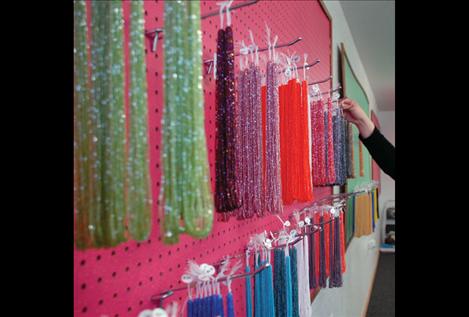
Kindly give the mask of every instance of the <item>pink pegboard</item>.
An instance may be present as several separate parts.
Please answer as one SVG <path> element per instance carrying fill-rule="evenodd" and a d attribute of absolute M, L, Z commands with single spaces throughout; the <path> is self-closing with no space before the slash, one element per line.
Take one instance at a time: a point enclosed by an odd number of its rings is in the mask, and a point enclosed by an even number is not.
<path fill-rule="evenodd" d="M 228 222 L 215 221 L 213 231 L 206 239 L 198 240 L 181 234 L 180 244 L 168 246 L 161 243 L 157 200 L 159 195 L 161 165 L 160 156 L 161 120 L 163 105 L 163 41 L 159 41 L 157 51 L 151 52 L 151 42 L 146 39 L 146 59 L 147 67 L 151 174 L 153 195 L 155 203 L 153 213 L 153 227 L 150 239 L 142 243 L 131 241 L 114 248 L 82 251 L 74 250 L 74 316 L 104 316 L 113 317 L 136 316 L 141 310 L 152 307 L 150 300 L 151 296 L 170 288 L 181 286 L 180 277 L 186 267 L 186 260 L 192 259 L 198 262 L 214 263 L 226 255 L 242 252 L 251 235 L 265 230 L 278 230 L 281 224 L 275 216 L 269 216 L 240 221 L 232 219 Z M 265 46 L 265 21 L 274 33 L 279 35 L 278 43 L 286 43 L 301 35 L 304 40 L 289 48 L 290 53 L 307 54 L 309 63 L 318 58 L 322 61 L 308 72 L 312 81 L 319 80 L 331 75 L 331 23 L 318 1 L 260 1 L 260 3 L 231 12 L 235 43 L 242 39 L 249 41 L 249 28 L 261 48 Z M 215 82 L 211 75 L 204 75 L 205 119 L 209 160 L 213 189 L 215 185 L 213 176 L 215 172 L 215 115 L 214 98 Z M 216 36 L 219 25 L 219 17 L 215 16 L 202 21 L 203 45 L 203 59 L 211 59 L 216 48 Z M 164 26 L 163 1 L 145 1 L 145 29 L 152 29 Z M 244 280 L 235 280 L 233 284 L 236 314 L 243 317 L 245 311 L 244 292 Z M 219 9 L 215 1 L 201 1 L 202 15 Z M 333 192 L 331 187 L 316 188 L 314 190 L 315 200 Z M 294 204 L 285 207 L 283 218 L 287 217 L 293 211 L 307 204 Z M 177 300 L 182 304 L 185 300 L 185 292 L 179 292 L 172 296 L 170 300 Z M 128 21 L 129 3 L 125 0 L 124 5 L 125 20 Z M 330 90 L 330 83 L 321 84 L 321 90 Z M 287 48 L 279 50 L 287 53 Z"/>

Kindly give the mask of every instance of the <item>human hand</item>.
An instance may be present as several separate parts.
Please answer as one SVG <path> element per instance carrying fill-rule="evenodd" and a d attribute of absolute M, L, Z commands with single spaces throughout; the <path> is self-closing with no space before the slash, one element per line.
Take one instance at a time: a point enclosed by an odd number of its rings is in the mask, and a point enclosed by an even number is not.
<path fill-rule="evenodd" d="M 359 105 L 358 103 L 350 99 L 346 98 L 342 100 L 341 99 L 340 104 L 343 110 L 344 116 L 346 120 L 355 124 L 359 131 L 361 136 L 365 138 L 369 137 L 372 133 L 374 131 L 375 125 Z"/>

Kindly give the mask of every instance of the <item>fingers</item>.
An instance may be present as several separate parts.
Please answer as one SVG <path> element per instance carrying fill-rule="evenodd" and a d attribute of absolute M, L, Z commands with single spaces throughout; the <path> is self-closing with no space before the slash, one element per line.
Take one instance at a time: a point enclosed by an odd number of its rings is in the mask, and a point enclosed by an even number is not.
<path fill-rule="evenodd" d="M 353 100 L 346 98 L 344 100 L 343 98 L 340 102 L 341 107 L 346 110 L 351 108 L 356 104 Z"/>

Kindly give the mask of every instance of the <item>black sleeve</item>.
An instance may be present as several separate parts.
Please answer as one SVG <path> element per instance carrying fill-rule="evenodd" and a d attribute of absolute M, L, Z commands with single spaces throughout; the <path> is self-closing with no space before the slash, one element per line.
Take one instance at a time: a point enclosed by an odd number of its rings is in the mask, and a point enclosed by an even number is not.
<path fill-rule="evenodd" d="M 378 165 L 386 174 L 395 179 L 395 149 L 393 145 L 383 136 L 379 130 L 375 127 L 374 131 L 369 137 L 365 139 L 360 136 L 360 139 L 364 145 L 365 145 L 373 159 L 375 160 Z"/>

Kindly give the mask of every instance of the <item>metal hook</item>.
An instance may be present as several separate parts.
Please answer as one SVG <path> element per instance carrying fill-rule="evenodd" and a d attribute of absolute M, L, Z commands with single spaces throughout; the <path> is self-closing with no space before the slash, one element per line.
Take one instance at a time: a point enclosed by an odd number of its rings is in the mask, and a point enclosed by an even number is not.
<path fill-rule="evenodd" d="M 152 296 L 151 301 L 157 307 L 162 307 L 163 305 L 163 300 L 174 294 L 175 293 L 171 290 L 167 291 L 167 292 L 159 294 Z"/>
<path fill-rule="evenodd" d="M 229 8 L 230 12 L 237 9 L 252 5 L 260 1 L 258 0 L 252 0 L 254 1 L 249 1 L 243 2 L 239 4 L 232 6 Z M 209 13 L 202 16 L 201 17 L 202 20 L 213 16 L 218 16 L 220 12 L 219 11 L 214 11 Z M 227 9 L 225 7 L 222 12 L 223 13 L 225 13 Z"/>
<path fill-rule="evenodd" d="M 323 92 L 319 94 L 314 94 L 311 96 L 317 96 L 321 94 L 322 95 L 331 94 L 335 92 L 340 91 L 342 89 L 341 85 L 338 85 L 338 87 L 332 90 L 328 90 L 330 91 Z"/>
<path fill-rule="evenodd" d="M 327 78 L 316 82 L 308 83 L 308 85 L 313 85 L 323 83 L 331 80 L 332 78 L 332 76 L 330 76 Z"/>
<path fill-rule="evenodd" d="M 145 34 L 146 36 L 150 37 L 154 35 L 151 51 L 154 52 L 156 52 L 159 35 L 160 32 L 161 34 L 164 30 L 161 28 L 155 28 L 157 29 L 146 31 Z"/>
<path fill-rule="evenodd" d="M 302 37 L 297 37 L 297 38 L 287 43 L 276 45 L 275 44 L 274 48 L 279 48 L 288 47 L 293 45 L 301 41 L 302 41 Z M 213 64 L 214 60 L 215 59 L 208 59 L 204 61 L 204 64 L 209 64 L 210 70 L 211 70 L 210 64 Z M 259 53 L 270 49 L 267 46 L 266 48 L 262 48 L 257 50 L 258 54 Z M 307 65 L 307 67 L 313 66 L 320 61 L 318 59 L 316 62 L 310 65 Z M 241 55 L 243 54 L 238 53 L 234 55 L 236 57 Z M 211 72 L 209 71 L 208 71 L 207 74 Z"/>

